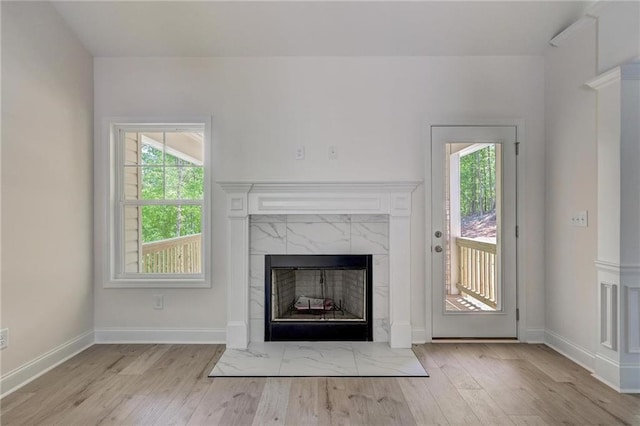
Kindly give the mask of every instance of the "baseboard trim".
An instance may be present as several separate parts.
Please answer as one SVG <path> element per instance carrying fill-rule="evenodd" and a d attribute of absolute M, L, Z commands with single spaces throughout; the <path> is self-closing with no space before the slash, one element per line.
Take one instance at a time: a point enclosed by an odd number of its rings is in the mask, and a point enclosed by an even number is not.
<path fill-rule="evenodd" d="M 0 379 L 0 399 L 4 397 L 20 388 L 51 370 L 94 344 L 95 340 L 94 331 L 89 331 L 65 343 L 56 347 L 42 355 L 5 374 Z"/>
<path fill-rule="evenodd" d="M 412 330 L 412 343 L 415 344 L 422 344 L 426 343 L 427 339 L 426 335 L 426 331 L 424 328 L 420 328 L 414 327 Z"/>
<path fill-rule="evenodd" d="M 583 347 L 563 337 L 557 333 L 547 329 L 544 332 L 544 343 L 556 351 L 580 365 L 589 371 L 593 373 L 595 369 L 595 354 Z"/>
<path fill-rule="evenodd" d="M 155 343 L 178 344 L 226 344 L 226 331 L 224 328 L 210 329 L 166 329 L 144 328 L 101 328 L 95 330 L 95 343 Z"/>

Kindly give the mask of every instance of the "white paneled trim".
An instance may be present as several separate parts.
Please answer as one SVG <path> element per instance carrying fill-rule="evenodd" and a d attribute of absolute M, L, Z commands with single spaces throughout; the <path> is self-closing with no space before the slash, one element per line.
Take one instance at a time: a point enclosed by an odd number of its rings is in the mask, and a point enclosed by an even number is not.
<path fill-rule="evenodd" d="M 597 260 L 594 262 L 597 269 L 598 270 L 603 272 L 607 272 L 617 274 L 619 274 L 621 270 L 621 267 L 619 263 L 617 263 L 601 260 Z"/>
<path fill-rule="evenodd" d="M 626 316 L 626 327 L 628 351 L 629 353 L 640 354 L 640 287 L 626 287 L 627 296 L 626 299 L 627 303 Z"/>
<path fill-rule="evenodd" d="M 586 82 L 585 85 L 595 90 L 599 90 L 609 85 L 620 81 L 621 77 L 621 71 L 620 67 L 616 67 L 612 69 L 605 72 Z"/>
<path fill-rule="evenodd" d="M 414 181 L 407 182 L 364 182 L 360 183 L 330 182 L 325 183 L 313 182 L 280 182 L 274 183 L 218 182 L 232 199 L 239 193 L 248 193 L 248 210 L 246 214 L 256 215 L 273 214 L 369 214 L 411 215 L 411 192 L 422 182 Z"/>
<path fill-rule="evenodd" d="M 631 362 L 633 363 L 620 364 L 620 375 L 621 379 L 620 388 L 617 390 L 622 393 L 627 393 L 640 394 L 640 362 Z"/>
<path fill-rule="evenodd" d="M 595 363 L 596 355 L 591 351 L 569 340 L 555 332 L 547 329 L 544 333 L 544 343 L 558 352 L 590 371 L 593 372 L 595 368 Z"/>
<path fill-rule="evenodd" d="M 413 327 L 412 332 L 412 343 L 415 344 L 421 344 L 426 343 L 429 339 L 429 342 L 431 338 L 427 339 L 427 333 L 425 328 L 423 327 Z"/>
<path fill-rule="evenodd" d="M 422 182 L 418 181 L 397 181 L 383 182 L 378 182 L 256 182 L 250 183 L 252 186 L 252 192 L 257 193 L 333 193 L 396 192 L 412 191 Z M 222 186 L 233 184 L 232 182 L 220 182 Z"/>
<path fill-rule="evenodd" d="M 228 217 L 244 217 L 248 215 L 248 207 L 247 194 L 250 190 L 252 186 L 251 184 L 238 184 L 230 183 L 228 184 L 221 184 L 227 195 L 227 211 Z"/>
<path fill-rule="evenodd" d="M 596 354 L 596 360 L 595 358 L 596 368 L 593 377 L 619 392 L 620 392 L 619 379 L 619 374 L 620 366 L 618 362 L 600 354 Z"/>
<path fill-rule="evenodd" d="M 545 343 L 545 329 L 541 328 L 527 328 L 524 336 L 520 337 L 520 341 L 532 344 L 541 343 Z"/>
<path fill-rule="evenodd" d="M 90 331 L 80 335 L 11 371 L 7 373 L 0 378 L 0 399 L 32 381 L 86 349 L 94 344 L 94 332 Z"/>
<path fill-rule="evenodd" d="M 151 343 L 176 344 L 224 344 L 226 339 L 226 333 L 224 329 L 220 328 L 164 329 L 158 328 L 99 328 L 95 330 L 95 343 L 134 343 L 147 344 Z"/>
<path fill-rule="evenodd" d="M 640 80 L 640 62 L 636 62 L 628 63 L 621 66 L 621 76 L 622 80 Z"/>
<path fill-rule="evenodd" d="M 596 372 L 593 376 L 608 386 L 621 393 L 640 393 L 640 388 L 638 385 L 638 377 L 640 377 L 640 364 L 636 363 L 631 364 L 625 363 L 620 363 L 601 354 L 596 354 Z"/>
<path fill-rule="evenodd" d="M 617 330 L 618 326 L 617 321 L 618 315 L 618 300 L 617 295 L 618 289 L 617 285 L 601 281 L 600 286 L 600 344 L 609 349 L 615 351 L 617 350 Z"/>
<path fill-rule="evenodd" d="M 337 195 L 323 194 L 252 194 L 250 197 L 250 210 L 251 214 L 300 214 L 305 212 L 314 214 L 331 213 L 376 213 L 388 210 L 386 197 L 381 194 L 362 195 L 352 194 L 335 194 Z"/>
<path fill-rule="evenodd" d="M 624 264 L 620 265 L 620 271 L 621 273 L 626 275 L 631 276 L 635 275 L 640 277 L 640 265 L 634 264 Z"/>

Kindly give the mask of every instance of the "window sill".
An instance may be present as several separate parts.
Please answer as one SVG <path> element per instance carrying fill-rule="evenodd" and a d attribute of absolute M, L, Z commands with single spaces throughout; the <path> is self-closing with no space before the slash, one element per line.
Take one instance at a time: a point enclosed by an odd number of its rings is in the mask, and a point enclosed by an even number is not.
<path fill-rule="evenodd" d="M 151 289 L 166 289 L 170 288 L 181 289 L 206 288 L 211 288 L 211 283 L 203 279 L 117 279 L 113 280 L 110 280 L 104 283 L 103 288 L 136 289 L 146 288 Z"/>

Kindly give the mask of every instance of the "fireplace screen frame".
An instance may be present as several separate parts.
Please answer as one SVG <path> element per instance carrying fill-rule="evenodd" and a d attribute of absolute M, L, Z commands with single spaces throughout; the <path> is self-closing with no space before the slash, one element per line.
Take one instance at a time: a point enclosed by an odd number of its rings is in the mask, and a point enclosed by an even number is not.
<path fill-rule="evenodd" d="M 372 278 L 373 264 L 372 255 L 265 255 L 265 341 L 373 341 L 373 307 Z M 362 320 L 345 319 L 343 320 L 334 318 L 313 320 L 279 319 L 273 319 L 272 292 L 272 284 L 273 271 L 280 269 L 357 270 L 365 270 L 364 285 L 364 315 Z"/>

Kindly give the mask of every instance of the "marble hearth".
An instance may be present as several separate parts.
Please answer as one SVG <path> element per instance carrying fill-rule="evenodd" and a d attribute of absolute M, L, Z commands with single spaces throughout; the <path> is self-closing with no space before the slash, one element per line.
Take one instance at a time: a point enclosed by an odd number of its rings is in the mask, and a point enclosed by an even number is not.
<path fill-rule="evenodd" d="M 409 348 L 411 344 L 410 299 L 410 240 L 411 194 L 418 182 L 386 183 L 233 183 L 220 183 L 227 194 L 227 210 L 229 221 L 229 279 L 227 289 L 227 348 L 246 348 L 249 342 L 264 342 L 264 254 L 374 254 L 374 341 L 387 342 L 394 348 Z"/>

